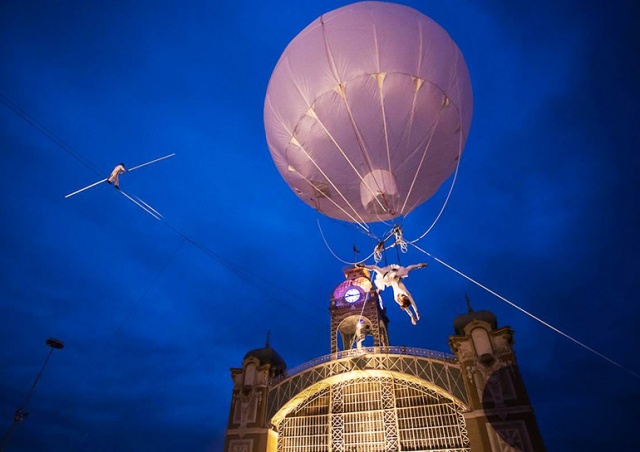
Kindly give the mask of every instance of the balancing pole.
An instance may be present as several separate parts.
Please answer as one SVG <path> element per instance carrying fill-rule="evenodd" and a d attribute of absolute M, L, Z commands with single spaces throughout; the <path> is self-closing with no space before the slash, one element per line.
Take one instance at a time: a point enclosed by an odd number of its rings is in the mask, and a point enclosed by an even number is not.
<path fill-rule="evenodd" d="M 35 379 L 24 401 L 19 408 L 15 411 L 14 420 L 9 430 L 5 436 L 0 447 L 0 452 L 4 451 L 13 430 L 17 424 L 21 422 L 30 414 L 24 410 L 42 374 L 44 369 L 48 362 L 54 350 L 63 348 L 64 344 L 61 340 L 53 338 L 47 338 L 46 343 L 51 349 Z"/>
<path fill-rule="evenodd" d="M 130 168 L 127 172 L 130 172 L 153 163 L 175 156 L 175 152 L 171 154 L 167 155 L 153 160 Z"/>
<path fill-rule="evenodd" d="M 68 198 L 95 186 L 103 182 L 107 181 L 108 178 L 105 178 L 92 184 L 82 188 L 72 193 L 65 195 L 65 198 Z"/>

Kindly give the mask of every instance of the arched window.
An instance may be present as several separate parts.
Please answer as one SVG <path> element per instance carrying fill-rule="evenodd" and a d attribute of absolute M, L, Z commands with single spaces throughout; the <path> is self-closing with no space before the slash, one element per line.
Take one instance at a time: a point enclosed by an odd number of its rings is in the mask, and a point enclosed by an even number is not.
<path fill-rule="evenodd" d="M 477 354 L 479 357 L 488 356 L 493 356 L 493 351 L 491 343 L 487 330 L 481 327 L 477 327 L 472 330 L 471 333 L 472 340 Z"/>
<path fill-rule="evenodd" d="M 246 367 L 245 371 L 244 384 L 246 386 L 253 386 L 255 380 L 256 366 L 254 363 L 249 363 Z"/>

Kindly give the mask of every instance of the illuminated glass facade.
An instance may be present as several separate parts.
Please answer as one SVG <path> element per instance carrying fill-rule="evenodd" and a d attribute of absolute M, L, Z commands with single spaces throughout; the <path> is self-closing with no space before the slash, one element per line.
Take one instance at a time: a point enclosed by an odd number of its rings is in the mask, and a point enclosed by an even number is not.
<path fill-rule="evenodd" d="M 278 427 L 277 452 L 312 451 L 378 452 L 403 451 L 469 451 L 469 441 L 461 408 L 456 402 L 423 385 L 392 376 L 375 375 L 344 380 L 326 387 L 310 396 L 284 417 Z"/>

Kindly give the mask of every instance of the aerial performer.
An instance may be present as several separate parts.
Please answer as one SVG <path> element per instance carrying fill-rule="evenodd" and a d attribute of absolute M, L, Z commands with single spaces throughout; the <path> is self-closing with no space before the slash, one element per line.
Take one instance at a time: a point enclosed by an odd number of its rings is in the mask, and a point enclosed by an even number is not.
<path fill-rule="evenodd" d="M 136 166 L 135 166 L 127 171 L 125 168 L 124 163 L 119 163 L 112 171 L 108 177 L 100 180 L 78 190 L 66 195 L 65 198 L 68 198 L 98 185 L 106 181 L 109 185 L 113 184 L 120 193 L 143 210 L 155 218 L 159 220 L 163 217 L 159 212 L 141 199 L 134 195 L 133 197 L 122 190 L 120 190 L 119 183 L 119 176 L 125 172 L 130 172 L 143 167 L 176 155 L 173 153 Z"/>
<path fill-rule="evenodd" d="M 362 352 L 362 344 L 364 341 L 366 337 L 365 332 L 364 321 L 361 317 L 357 322 L 355 334 L 356 347 L 359 352 Z"/>
<path fill-rule="evenodd" d="M 114 184 L 115 188 L 119 190 L 119 175 L 127 171 L 126 170 L 124 164 L 125 163 L 119 163 L 113 170 L 110 175 L 107 181 L 110 184 Z"/>
<path fill-rule="evenodd" d="M 167 155 L 133 167 L 128 170 L 125 169 L 124 163 L 120 163 L 116 165 L 108 177 L 100 180 L 78 190 L 66 195 L 65 198 L 68 198 L 100 184 L 106 182 L 115 186 L 115 188 L 119 189 L 119 177 L 122 173 L 126 172 L 130 172 L 143 167 L 171 157 L 175 156 L 175 152 L 171 154 Z"/>
<path fill-rule="evenodd" d="M 356 264 L 357 267 L 364 268 L 374 271 L 376 275 L 374 283 L 379 292 L 390 286 L 393 290 L 394 298 L 403 311 L 405 311 L 409 316 L 414 326 L 420 318 L 416 303 L 404 284 L 403 279 L 408 277 L 409 272 L 415 269 L 428 267 L 426 263 L 420 263 L 404 267 L 396 264 L 392 264 L 381 268 L 375 265 Z"/>

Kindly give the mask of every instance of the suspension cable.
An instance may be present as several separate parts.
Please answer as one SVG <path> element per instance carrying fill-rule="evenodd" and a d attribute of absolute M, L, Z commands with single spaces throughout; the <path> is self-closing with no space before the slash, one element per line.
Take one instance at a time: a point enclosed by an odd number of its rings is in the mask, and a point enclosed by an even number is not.
<path fill-rule="evenodd" d="M 342 263 L 349 265 L 353 265 L 364 262 L 370 258 L 374 255 L 375 251 L 365 258 L 359 261 L 355 262 L 346 261 L 338 256 L 333 250 L 330 246 L 324 234 L 319 220 L 317 220 L 317 224 L 322 238 L 326 247 L 329 251 L 336 259 Z"/>
<path fill-rule="evenodd" d="M 625 367 L 619 363 L 590 347 L 566 333 L 548 323 L 502 296 L 460 271 L 419 247 L 413 243 L 410 244 L 415 247 L 415 248 L 444 266 L 498 298 L 518 310 L 569 340 L 614 365 L 628 372 L 637 378 L 640 378 L 640 374 L 637 373 Z"/>
<path fill-rule="evenodd" d="M 432 223 L 426 231 L 416 239 L 407 242 L 412 245 L 418 242 L 424 238 L 434 228 L 436 224 L 439 220 L 448 204 L 450 198 L 454 188 L 459 170 L 462 152 L 462 147 L 460 144 L 459 151 L 456 166 L 451 184 L 448 192 L 444 202 L 440 210 L 435 218 Z"/>
<path fill-rule="evenodd" d="M 83 165 L 97 175 L 102 177 L 102 173 L 93 162 L 83 156 L 50 131 L 20 108 L 1 93 L 0 94 L 0 101 L 10 109 L 18 116 L 41 133 Z"/>

